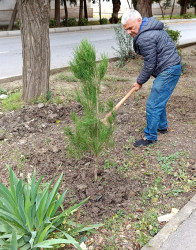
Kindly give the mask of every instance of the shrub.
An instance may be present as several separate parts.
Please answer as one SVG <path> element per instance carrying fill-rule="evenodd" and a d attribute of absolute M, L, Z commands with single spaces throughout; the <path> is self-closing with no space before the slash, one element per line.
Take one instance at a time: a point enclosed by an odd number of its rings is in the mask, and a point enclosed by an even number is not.
<path fill-rule="evenodd" d="M 128 35 L 124 29 L 123 30 L 122 24 L 117 24 L 119 25 L 114 26 L 115 36 L 117 42 L 118 48 L 119 49 L 116 49 L 114 48 L 117 53 L 118 59 L 119 57 L 118 65 L 119 67 L 123 67 L 125 64 L 127 60 L 131 58 L 131 59 L 135 58 L 135 54 L 133 50 L 133 38 L 129 35 Z"/>
<path fill-rule="evenodd" d="M 193 18 L 193 13 L 187 13 L 183 15 L 184 20 L 185 19 L 189 19 Z"/>
<path fill-rule="evenodd" d="M 36 176 L 35 171 L 32 178 L 28 178 L 28 182 L 26 182 L 22 179 L 18 179 L 10 167 L 8 167 L 10 175 L 9 182 L 9 188 L 5 187 L 1 182 L 0 185 L 0 249 L 29 249 L 52 248 L 52 246 L 60 246 L 60 244 L 71 244 L 81 250 L 79 243 L 71 236 L 82 232 L 87 231 L 100 226 L 101 225 L 94 225 L 87 227 L 77 223 L 74 223 L 71 219 L 72 214 L 76 212 L 80 207 L 84 203 L 88 200 L 88 198 L 79 203 L 67 209 L 63 208 L 64 199 L 67 191 L 66 190 L 60 195 L 58 192 L 62 179 L 62 173 L 54 186 L 52 181 L 44 184 L 43 190 L 41 187 L 42 176 L 36 183 Z"/>
<path fill-rule="evenodd" d="M 108 23 L 108 19 L 106 18 L 102 18 L 100 21 L 101 26 L 103 24 L 107 24 Z"/>
<path fill-rule="evenodd" d="M 88 22 L 89 21 L 85 18 L 81 18 L 80 22 L 79 23 L 80 26 L 87 26 Z"/>
<path fill-rule="evenodd" d="M 179 39 L 181 35 L 180 36 L 180 31 L 176 31 L 169 29 L 166 25 L 165 29 L 166 31 L 172 39 L 175 44 L 177 45 L 179 41 Z"/>
<path fill-rule="evenodd" d="M 55 19 L 51 19 L 49 22 L 49 27 L 52 28 L 56 27 L 56 20 Z"/>
<path fill-rule="evenodd" d="M 76 18 L 71 18 L 67 20 L 67 26 L 77 26 L 78 24 Z"/>

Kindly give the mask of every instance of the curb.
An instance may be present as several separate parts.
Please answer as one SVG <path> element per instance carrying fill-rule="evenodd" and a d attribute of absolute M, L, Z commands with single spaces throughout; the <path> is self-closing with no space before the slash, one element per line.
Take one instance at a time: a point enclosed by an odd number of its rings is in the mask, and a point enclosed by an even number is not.
<path fill-rule="evenodd" d="M 148 242 L 145 246 L 140 249 L 143 250 L 157 250 L 161 249 L 161 247 L 171 234 L 175 232 L 184 221 L 189 218 L 192 213 L 196 210 L 196 193 L 190 200 L 177 214 L 161 229 L 157 235 Z"/>
<path fill-rule="evenodd" d="M 69 32 L 81 31 L 92 30 L 107 29 L 111 29 L 118 24 L 107 24 L 105 25 L 98 25 L 80 26 L 70 27 L 54 28 L 50 28 L 49 31 L 50 34 L 56 33 Z M 0 31 L 0 38 L 3 37 L 7 37 L 20 36 L 21 34 L 20 30 L 16 30 L 12 31 Z M 196 22 L 196 18 L 192 18 L 194 19 L 179 19 L 165 20 L 161 20 L 161 22 L 168 24 L 168 23 L 189 22 Z"/>
<path fill-rule="evenodd" d="M 0 84 L 6 83 L 8 82 L 12 82 L 17 80 L 21 80 L 22 79 L 22 75 L 18 75 L 9 77 L 1 78 L 0 79 Z M 50 75 L 51 75 L 65 71 L 65 70 L 70 68 L 69 66 L 65 66 L 65 67 L 58 68 L 54 68 L 50 70 Z M 113 61 L 117 60 L 117 57 L 111 57 L 113 58 L 108 58 L 108 59 L 110 62 Z M 96 61 L 99 62 L 99 60 Z"/>

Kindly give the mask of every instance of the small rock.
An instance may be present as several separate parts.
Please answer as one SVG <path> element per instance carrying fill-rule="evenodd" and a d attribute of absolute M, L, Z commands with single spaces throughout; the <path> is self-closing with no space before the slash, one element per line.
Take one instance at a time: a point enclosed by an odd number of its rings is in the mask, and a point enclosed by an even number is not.
<path fill-rule="evenodd" d="M 52 148 L 52 152 L 55 153 L 59 152 L 59 148 L 58 150 L 57 146 L 55 146 Z"/>
<path fill-rule="evenodd" d="M 77 189 L 83 191 L 81 190 L 85 190 L 87 187 L 87 185 L 81 184 L 79 185 L 77 185 Z"/>
<path fill-rule="evenodd" d="M 8 95 L 3 94 L 1 95 L 0 96 L 1 101 L 2 100 L 8 98 Z"/>
<path fill-rule="evenodd" d="M 0 134 L 0 140 L 4 140 L 5 139 L 5 135 L 4 134 Z"/>
<path fill-rule="evenodd" d="M 103 240 L 103 237 L 99 236 L 98 241 L 97 239 L 97 244 L 100 246 L 103 242 L 104 238 Z"/>
<path fill-rule="evenodd" d="M 43 103 L 39 103 L 38 105 L 38 109 L 39 107 L 40 109 L 44 107 L 45 105 Z"/>
<path fill-rule="evenodd" d="M 48 122 L 55 123 L 58 118 L 58 114 L 49 114 L 48 117 Z"/>

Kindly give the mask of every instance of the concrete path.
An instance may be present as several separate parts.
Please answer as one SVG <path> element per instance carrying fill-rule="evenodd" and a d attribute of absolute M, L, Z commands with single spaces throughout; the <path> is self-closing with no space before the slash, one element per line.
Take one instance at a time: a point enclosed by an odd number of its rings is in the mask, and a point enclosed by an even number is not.
<path fill-rule="evenodd" d="M 140 250 L 196 250 L 196 194 L 178 213 L 178 214 L 170 220 L 150 242 Z"/>

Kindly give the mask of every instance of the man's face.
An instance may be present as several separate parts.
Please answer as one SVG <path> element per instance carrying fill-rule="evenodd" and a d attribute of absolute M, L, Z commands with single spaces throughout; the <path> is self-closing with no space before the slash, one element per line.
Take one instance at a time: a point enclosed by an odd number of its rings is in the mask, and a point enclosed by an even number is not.
<path fill-rule="evenodd" d="M 123 25 L 123 28 L 126 30 L 127 34 L 132 35 L 130 36 L 134 37 L 138 34 L 142 21 L 142 19 L 140 18 L 136 18 L 138 19 L 129 19 L 125 25 Z"/>

